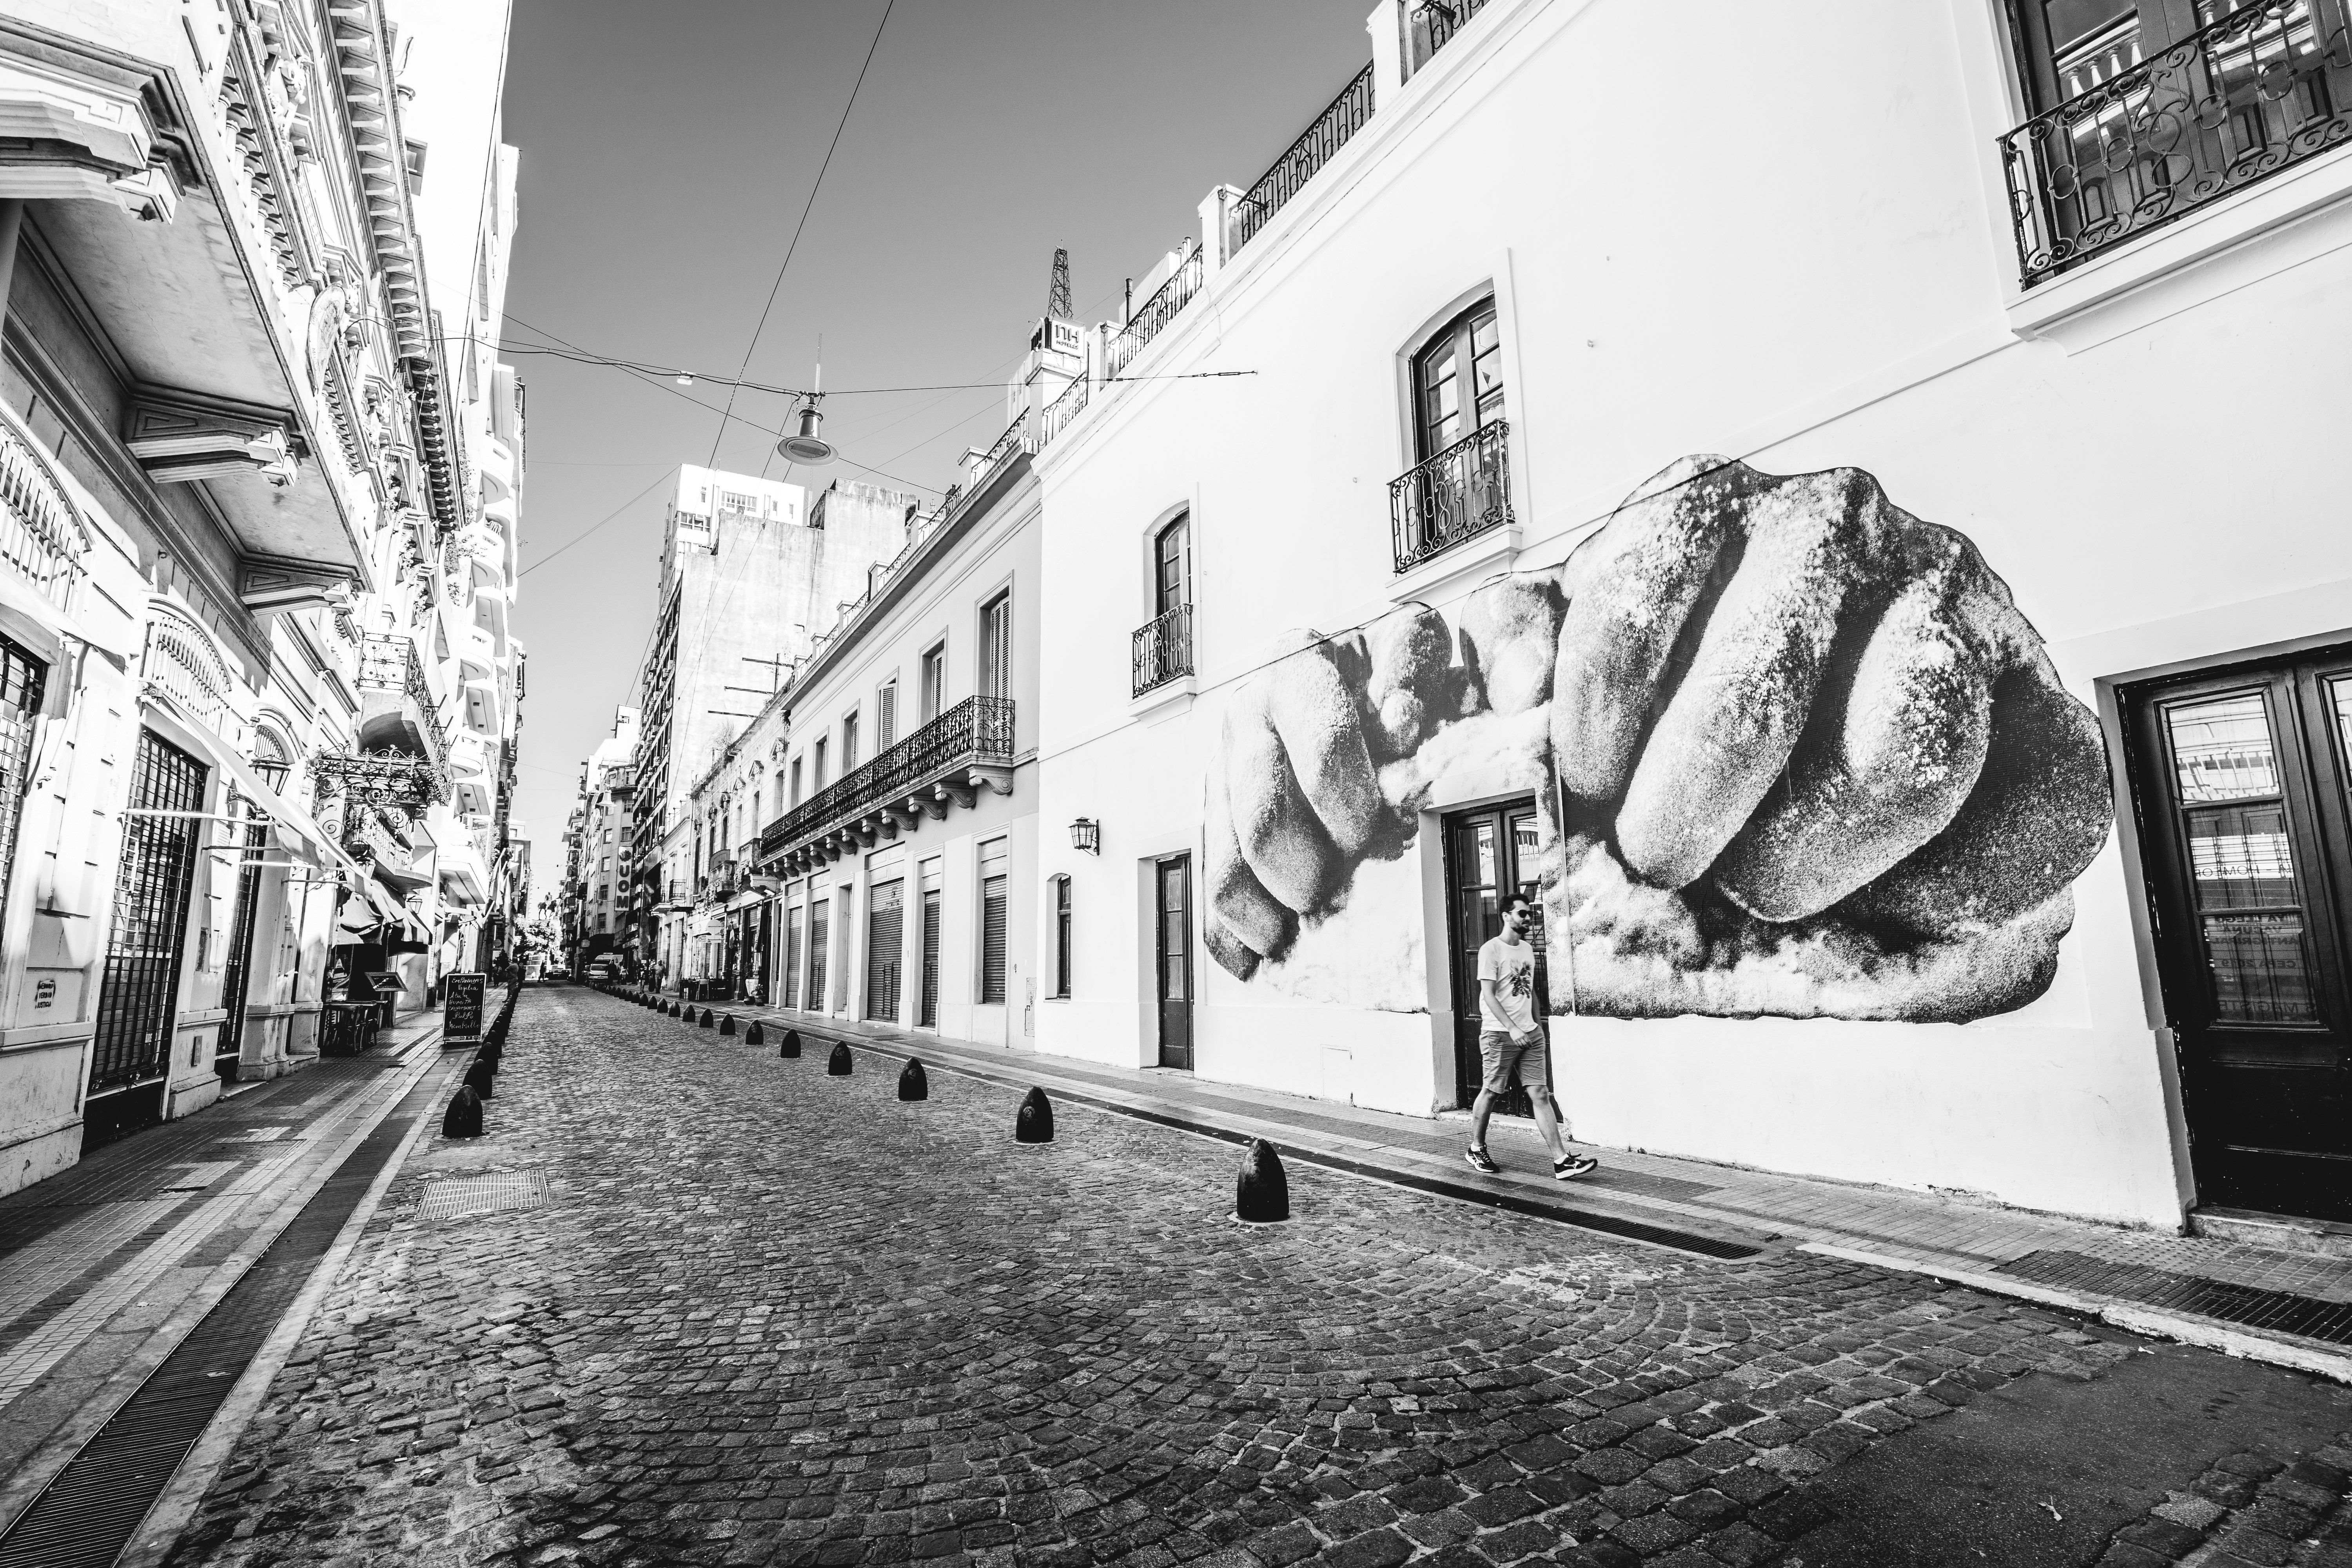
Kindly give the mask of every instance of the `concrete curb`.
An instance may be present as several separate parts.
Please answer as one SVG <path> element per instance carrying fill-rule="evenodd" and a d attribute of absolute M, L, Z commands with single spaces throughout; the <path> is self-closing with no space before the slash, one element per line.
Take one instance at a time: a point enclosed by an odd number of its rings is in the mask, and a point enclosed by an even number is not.
<path fill-rule="evenodd" d="M 350 1215 L 302 1288 L 163 1489 L 116 1563 L 115 1568 L 153 1568 L 167 1556 L 211 1487 L 329 1291 L 341 1275 L 387 1189 L 401 1173 L 416 1142 L 439 1128 L 429 1103 Z M 402 1100 L 445 1061 L 455 1073 L 464 1066 L 460 1058 L 435 1056 L 403 1093 Z"/>
<path fill-rule="evenodd" d="M 179 1306 L 121 1365 L 89 1400 L 0 1486 L 0 1533 L 4 1533 L 230 1290 L 331 1178 L 429 1069 L 429 1063 L 409 1068 L 403 1064 L 404 1079 L 377 1112 L 354 1128 L 215 1270 L 212 1278 Z"/>
<path fill-rule="evenodd" d="M 1937 1279 L 1990 1295 L 2029 1300 L 2081 1313 L 2142 1335 L 2170 1340 L 2352 1384 L 2352 1353 L 2321 1342 L 2255 1334 L 2223 1322 L 2095 1293 L 2064 1289 L 1990 1273 L 1946 1267 L 1935 1263 L 1830 1244 L 1810 1243 L 1798 1245 L 1799 1251 Z"/>

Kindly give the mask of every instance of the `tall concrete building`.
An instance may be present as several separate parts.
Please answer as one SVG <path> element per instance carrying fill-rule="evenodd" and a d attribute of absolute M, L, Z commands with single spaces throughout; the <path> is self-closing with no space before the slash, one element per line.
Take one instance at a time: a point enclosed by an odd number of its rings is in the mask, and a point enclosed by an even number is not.
<path fill-rule="evenodd" d="M 916 497 L 860 483 L 838 480 L 811 500 L 802 486 L 685 465 L 666 517 L 656 634 L 637 686 L 643 716 L 635 773 L 635 950 L 637 959 L 677 973 L 698 879 L 707 873 L 704 837 L 688 829 L 688 793 L 782 681 L 783 671 L 807 658 L 850 605 L 866 596 L 871 570 L 894 559 L 904 546 Z"/>
<path fill-rule="evenodd" d="M 567 865 L 563 903 L 564 951 L 572 970 L 618 947 L 628 921 L 635 768 L 641 715 L 635 707 L 619 708 L 613 731 L 583 764 L 580 793 L 566 831 Z"/>

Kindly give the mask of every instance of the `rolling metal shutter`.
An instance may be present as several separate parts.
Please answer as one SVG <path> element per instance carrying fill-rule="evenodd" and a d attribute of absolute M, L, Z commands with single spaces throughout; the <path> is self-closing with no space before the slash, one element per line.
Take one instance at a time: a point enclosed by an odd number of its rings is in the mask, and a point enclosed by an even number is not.
<path fill-rule="evenodd" d="M 982 886 L 982 948 L 981 1004 L 1002 1004 L 1005 999 L 1006 975 L 1007 878 L 1001 874 L 985 878 Z"/>
<path fill-rule="evenodd" d="M 801 962 L 803 910 L 795 906 L 787 912 L 784 963 L 782 979 L 782 1005 L 789 1009 L 800 1006 L 800 967 Z"/>
<path fill-rule="evenodd" d="M 810 957 L 807 1009 L 822 1012 L 826 1010 L 829 996 L 827 987 L 827 964 L 829 943 L 830 901 L 820 900 L 812 905 L 810 921 Z"/>
<path fill-rule="evenodd" d="M 921 967 L 918 1025 L 926 1027 L 938 1027 L 942 896 L 938 861 L 926 862 L 921 876 Z"/>
<path fill-rule="evenodd" d="M 904 943 L 903 921 L 904 880 L 897 879 L 874 885 L 870 892 L 866 974 L 866 1016 L 873 1020 L 896 1023 L 899 1018 Z"/>

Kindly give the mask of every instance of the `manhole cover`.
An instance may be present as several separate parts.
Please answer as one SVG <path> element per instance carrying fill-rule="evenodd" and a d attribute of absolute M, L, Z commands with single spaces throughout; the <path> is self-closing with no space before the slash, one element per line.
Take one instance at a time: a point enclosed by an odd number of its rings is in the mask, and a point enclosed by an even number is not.
<path fill-rule="evenodd" d="M 438 1220 L 540 1207 L 549 1200 L 549 1190 L 544 1175 L 535 1173 L 500 1173 L 478 1176 L 445 1178 L 428 1183 L 419 1205 L 418 1218 Z"/>

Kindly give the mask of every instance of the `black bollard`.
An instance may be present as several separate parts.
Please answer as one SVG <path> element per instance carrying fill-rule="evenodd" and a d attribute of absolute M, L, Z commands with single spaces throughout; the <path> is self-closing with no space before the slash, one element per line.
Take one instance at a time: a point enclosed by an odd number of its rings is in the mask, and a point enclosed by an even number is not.
<path fill-rule="evenodd" d="M 491 1071 L 495 1072 L 502 1068 L 503 1048 L 488 1043 L 486 1044 L 478 1050 L 477 1060 L 488 1064 Z"/>
<path fill-rule="evenodd" d="M 706 1008 L 701 1011 L 699 1021 L 699 1026 L 706 1029 L 713 1028 L 715 1021 L 715 1016 L 712 1010 Z"/>
<path fill-rule="evenodd" d="M 475 1138 L 483 1135 L 483 1110 L 480 1098 L 469 1085 L 460 1088 L 448 1104 L 442 1124 L 442 1135 L 446 1138 Z"/>
<path fill-rule="evenodd" d="M 717 1032 L 723 1036 L 730 1036 L 737 1033 L 736 1021 L 732 1015 L 721 1016 Z"/>
<path fill-rule="evenodd" d="M 928 1084 L 926 1071 L 919 1059 L 909 1058 L 902 1068 L 898 1086 L 898 1099 L 902 1101 L 920 1101 L 928 1099 Z"/>
<path fill-rule="evenodd" d="M 752 1046 L 759 1046 L 764 1044 L 764 1036 L 762 1026 L 759 1021 L 755 1020 L 750 1024 L 746 1036 L 746 1044 Z"/>
<path fill-rule="evenodd" d="M 670 1003 L 667 1011 L 669 1016 L 673 1017 L 681 1017 L 681 1004 L 675 1000 Z"/>
<path fill-rule="evenodd" d="M 1286 1176 L 1276 1148 L 1265 1140 L 1253 1138 L 1247 1145 L 1236 1182 L 1234 1217 L 1247 1223 L 1265 1224 L 1288 1221 L 1290 1211 Z"/>
<path fill-rule="evenodd" d="M 802 1039 L 796 1030 L 788 1029 L 782 1037 L 780 1047 L 780 1058 L 797 1059 L 802 1056 Z"/>
<path fill-rule="evenodd" d="M 478 1058 L 467 1069 L 464 1081 L 483 1101 L 494 1097 L 494 1068 Z"/>
<path fill-rule="evenodd" d="M 845 1041 L 836 1041 L 827 1059 L 827 1072 L 829 1076 L 850 1076 L 853 1071 L 853 1056 Z"/>
<path fill-rule="evenodd" d="M 1016 1121 L 1015 1142 L 1025 1143 L 1045 1143 L 1054 1142 L 1055 1134 L 1052 1105 L 1041 1087 L 1033 1087 L 1021 1103 Z"/>

